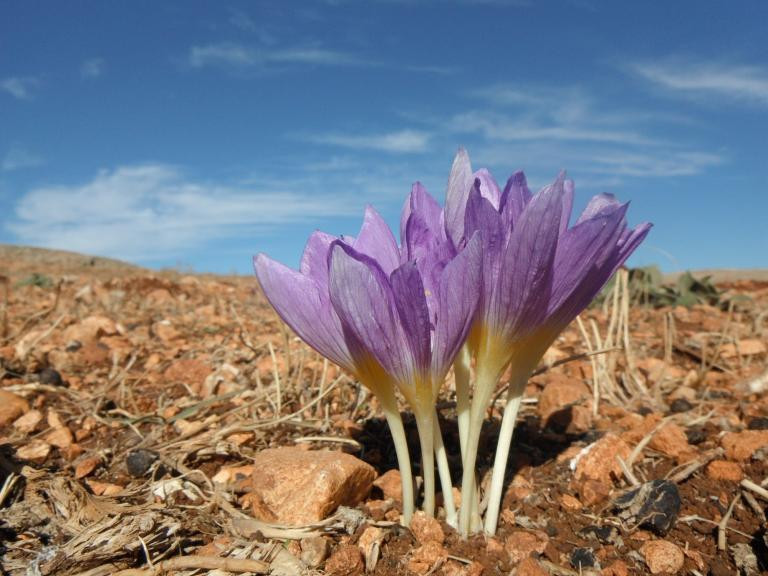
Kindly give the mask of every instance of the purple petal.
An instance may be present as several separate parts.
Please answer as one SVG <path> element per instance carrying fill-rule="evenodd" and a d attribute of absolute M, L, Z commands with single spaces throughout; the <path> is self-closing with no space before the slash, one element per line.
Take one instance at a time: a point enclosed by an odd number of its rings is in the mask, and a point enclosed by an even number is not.
<path fill-rule="evenodd" d="M 594 266 L 601 267 L 607 258 L 614 253 L 624 224 L 624 218 L 627 208 L 627 204 L 618 206 L 613 212 L 583 221 L 566 231 L 559 240 L 554 266 L 552 297 L 548 308 L 550 312 L 558 309 L 562 304 L 582 283 Z"/>
<path fill-rule="evenodd" d="M 442 229 L 438 229 L 436 233 L 419 213 L 413 212 L 406 225 L 406 243 L 403 250 L 405 259 L 414 261 L 420 273 L 424 286 L 430 316 L 433 320 L 436 312 L 436 297 L 439 278 L 445 266 L 456 254 L 451 242 L 446 238 Z"/>
<path fill-rule="evenodd" d="M 345 336 L 356 364 L 367 365 L 373 359 L 389 374 L 402 382 L 412 382 L 414 374 L 413 359 L 400 322 L 393 292 L 387 276 L 377 262 L 368 256 L 357 251 L 342 242 L 335 242 L 331 248 L 330 283 L 331 302 L 341 322 Z"/>
<path fill-rule="evenodd" d="M 576 224 L 597 216 L 607 211 L 610 212 L 616 209 L 619 203 L 613 194 L 599 194 L 590 199 L 588 204 L 577 220 Z"/>
<path fill-rule="evenodd" d="M 560 226 L 560 236 L 564 234 L 568 227 L 573 207 L 575 187 L 573 181 L 567 178 L 564 182 L 563 211 Z"/>
<path fill-rule="evenodd" d="M 302 274 L 315 280 L 321 293 L 321 298 L 324 297 L 325 301 L 329 301 L 327 293 L 328 289 L 328 257 L 331 243 L 337 239 L 333 236 L 319 231 L 315 231 L 310 236 L 305 246 L 300 265 L 300 270 Z"/>
<path fill-rule="evenodd" d="M 481 291 L 482 277 L 482 246 L 479 233 L 475 233 L 470 239 L 463 251 L 446 266 L 440 279 L 438 295 L 438 315 L 435 327 L 432 363 L 433 382 L 441 383 L 460 348 L 464 343 L 474 321 Z"/>
<path fill-rule="evenodd" d="M 486 309 L 486 318 L 489 325 L 499 327 L 507 339 L 517 332 L 522 333 L 537 326 L 546 316 L 547 306 L 551 292 L 553 276 L 553 267 L 563 210 L 564 182 L 561 175 L 554 184 L 543 189 L 527 204 L 513 230 L 502 258 L 497 299 Z"/>
<path fill-rule="evenodd" d="M 433 231 L 437 235 L 442 225 L 442 209 L 437 201 L 429 194 L 424 186 L 419 181 L 413 184 L 411 192 L 407 198 L 402 210 L 400 225 L 401 245 L 406 246 L 406 229 L 408 220 L 413 213 L 418 214 L 423 220 L 429 229 Z"/>
<path fill-rule="evenodd" d="M 484 296 L 483 300 L 487 305 L 498 296 L 497 291 L 502 249 L 504 245 L 505 237 L 501 216 L 492 205 L 490 201 L 482 196 L 477 182 L 469 196 L 465 217 L 465 233 L 471 235 L 477 232 L 481 240 L 483 257 L 483 284 Z"/>
<path fill-rule="evenodd" d="M 284 322 L 309 345 L 327 358 L 346 369 L 354 372 L 354 364 L 343 337 L 341 324 L 331 308 L 327 295 L 321 296 L 319 284 L 314 280 L 271 259 L 262 253 L 254 259 L 254 269 L 265 296 Z"/>
<path fill-rule="evenodd" d="M 551 315 L 550 323 L 560 331 L 577 316 L 589 304 L 618 269 L 625 263 L 627 259 L 647 235 L 651 228 L 651 224 L 643 223 L 632 230 L 624 232 L 619 244 L 615 244 L 607 257 L 603 259 L 602 263 L 593 265 L 574 290 Z"/>
<path fill-rule="evenodd" d="M 431 350 L 431 337 L 430 314 L 427 304 L 424 286 L 415 262 L 406 262 L 392 273 L 390 280 L 401 324 L 408 342 L 413 358 L 415 372 L 422 377 L 422 383 L 429 373 Z"/>
<path fill-rule="evenodd" d="M 527 185 L 526 177 L 522 171 L 517 171 L 509 179 L 502 194 L 500 204 L 500 211 L 502 215 L 505 229 L 511 229 L 516 223 L 523 211 L 526 205 L 530 202 L 532 195 Z"/>
<path fill-rule="evenodd" d="M 447 234 L 455 246 L 459 246 L 464 236 L 464 217 L 467 199 L 474 182 L 469 157 L 464 149 L 460 147 L 454 159 L 446 191 L 445 214 L 445 225 Z"/>
<path fill-rule="evenodd" d="M 356 239 L 350 243 L 355 250 L 374 259 L 388 276 L 399 264 L 400 257 L 397 243 L 390 228 L 374 208 L 370 206 L 366 207 L 363 225 Z"/>
<path fill-rule="evenodd" d="M 475 181 L 480 180 L 480 191 L 483 197 L 489 201 L 498 212 L 500 204 L 501 192 L 496 182 L 488 170 L 483 168 L 473 174 Z"/>

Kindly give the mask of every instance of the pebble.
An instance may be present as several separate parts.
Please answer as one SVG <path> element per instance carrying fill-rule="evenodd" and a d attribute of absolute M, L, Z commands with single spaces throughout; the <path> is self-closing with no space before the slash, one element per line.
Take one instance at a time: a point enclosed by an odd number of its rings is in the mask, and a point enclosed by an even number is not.
<path fill-rule="evenodd" d="M 652 574 L 662 574 L 660 573 L 674 574 L 678 573 L 683 567 L 684 561 L 684 556 L 683 552 L 678 546 L 671 542 L 664 540 L 654 540 L 645 543 L 640 549 L 644 557 L 645 562 Z"/>
<path fill-rule="evenodd" d="M 27 412 L 30 408 L 28 402 L 23 398 L 5 390 L 0 390 L 0 428 L 8 425 Z"/>
<path fill-rule="evenodd" d="M 586 568 L 596 567 L 597 561 L 592 548 L 587 548 L 577 547 L 572 550 L 570 558 L 571 565 L 576 569 L 579 570 Z"/>
<path fill-rule="evenodd" d="M 726 457 L 730 460 L 747 460 L 753 457 L 759 450 L 768 448 L 768 430 L 746 430 L 738 433 L 731 432 L 724 435 L 721 441 L 721 444 L 725 451 Z"/>
<path fill-rule="evenodd" d="M 305 565 L 311 568 L 317 568 L 324 562 L 328 555 L 329 549 L 329 543 L 327 538 L 320 536 L 301 539 L 300 544 L 300 559 Z"/>
<path fill-rule="evenodd" d="M 518 576 L 548 576 L 549 572 L 544 569 L 536 559 L 529 557 L 524 559 L 518 564 L 516 574 Z"/>
<path fill-rule="evenodd" d="M 158 455 L 151 451 L 143 449 L 138 449 L 128 453 L 126 457 L 126 467 L 130 475 L 136 478 L 140 478 L 146 475 L 154 462 L 158 459 Z"/>
<path fill-rule="evenodd" d="M 542 554 L 546 548 L 549 541 L 548 536 L 542 532 L 533 532 L 518 530 L 512 532 L 505 538 L 504 547 L 512 563 L 514 564 L 535 553 Z"/>
<path fill-rule="evenodd" d="M 402 484 L 400 470 L 392 469 L 386 472 L 376 479 L 373 483 L 374 486 L 382 491 L 384 499 L 391 499 L 397 502 L 402 502 Z"/>
<path fill-rule="evenodd" d="M 45 385 L 60 386 L 64 386 L 64 382 L 60 372 L 52 368 L 44 368 L 38 375 L 38 379 L 41 384 Z"/>
<path fill-rule="evenodd" d="M 329 576 L 357 576 L 365 573 L 365 566 L 362 554 L 358 546 L 350 544 L 340 544 L 328 559 L 325 564 L 325 573 Z"/>
<path fill-rule="evenodd" d="M 445 534 L 440 523 L 437 519 L 428 516 L 422 511 L 417 511 L 413 516 L 410 526 L 411 531 L 416 539 L 420 544 L 424 544 L 428 542 L 436 542 L 442 545 L 445 539 Z"/>
<path fill-rule="evenodd" d="M 750 430 L 768 430 L 768 417 L 754 417 L 749 420 L 747 427 Z"/>
<path fill-rule="evenodd" d="M 671 413 L 681 413 L 689 411 L 693 408 L 693 404 L 684 398 L 678 398 L 673 400 L 669 408 Z"/>
<path fill-rule="evenodd" d="M 706 467 L 706 473 L 709 478 L 718 481 L 727 481 L 737 483 L 741 481 L 744 475 L 741 467 L 738 463 L 725 460 L 712 460 Z"/>
<path fill-rule="evenodd" d="M 637 525 L 650 530 L 659 535 L 665 535 L 672 527 L 676 521 L 680 511 L 681 500 L 678 488 L 674 483 L 666 480 L 654 480 L 645 483 L 614 500 L 613 505 L 614 509 L 620 510 L 619 517 L 626 523 L 630 525 Z"/>

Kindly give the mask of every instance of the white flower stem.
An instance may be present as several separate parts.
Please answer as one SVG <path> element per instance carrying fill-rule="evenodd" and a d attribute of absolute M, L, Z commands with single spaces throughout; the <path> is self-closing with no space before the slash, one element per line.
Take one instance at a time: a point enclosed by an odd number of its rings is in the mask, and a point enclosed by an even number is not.
<path fill-rule="evenodd" d="M 473 527 L 473 517 L 477 510 L 476 502 L 479 496 L 475 483 L 475 469 L 477 461 L 477 453 L 482 426 L 486 409 L 498 379 L 497 371 L 490 371 L 478 365 L 475 386 L 475 391 L 472 399 L 470 411 L 469 427 L 465 454 L 463 460 L 462 489 L 462 499 L 459 516 L 459 532 L 463 537 L 467 537 Z"/>
<path fill-rule="evenodd" d="M 453 489 L 449 466 L 436 412 L 433 417 L 434 429 L 434 448 L 443 497 L 443 503 L 446 515 L 446 522 L 451 526 L 455 528 L 457 525 L 457 517 L 452 489 Z"/>
<path fill-rule="evenodd" d="M 424 480 L 424 492 L 423 509 L 427 516 L 434 517 L 435 511 L 435 459 L 434 426 L 433 410 L 418 411 L 421 413 L 416 414 L 416 419 L 417 427 L 420 439 L 422 460 L 422 472 Z"/>
<path fill-rule="evenodd" d="M 398 408 L 394 392 L 378 389 L 377 394 L 380 402 L 392 436 L 401 476 L 403 508 L 403 521 L 405 526 L 409 525 L 415 509 L 414 498 L 414 489 L 410 458 L 404 426 Z"/>
<path fill-rule="evenodd" d="M 469 432 L 470 402 L 469 394 L 470 388 L 470 368 L 471 356 L 469 348 L 466 343 L 461 349 L 454 363 L 454 372 L 456 393 L 458 425 L 462 460 L 466 459 L 466 446 Z"/>
<path fill-rule="evenodd" d="M 521 375 L 517 375 L 514 380 L 510 383 L 509 394 L 503 414 L 499 438 L 496 450 L 489 492 L 488 506 L 486 511 L 484 529 L 487 534 L 494 535 L 496 531 L 503 492 L 503 483 L 517 415 L 521 402 L 522 396 L 528 373 L 526 372 Z"/>

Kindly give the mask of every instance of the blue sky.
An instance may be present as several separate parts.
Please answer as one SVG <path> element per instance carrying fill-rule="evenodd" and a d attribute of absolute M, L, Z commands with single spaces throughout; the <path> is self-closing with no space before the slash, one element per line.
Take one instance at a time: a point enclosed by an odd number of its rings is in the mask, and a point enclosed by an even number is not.
<path fill-rule="evenodd" d="M 711 267 L 768 267 L 768 147 L 768 2 L 651 2 L 483 0 L 351 0 L 259 2 L 29 2 L 0 0 L 0 241 L 80 251 L 121 258 L 151 266 L 182 266 L 201 271 L 249 273 L 251 256 L 260 250 L 295 266 L 308 233 L 317 228 L 337 234 L 355 234 L 366 202 L 374 204 L 393 225 L 412 182 L 419 179 L 441 201 L 451 161 L 458 146 L 466 146 L 476 168 L 486 166 L 503 182 L 515 169 L 524 169 L 533 187 L 545 185 L 563 168 L 576 183 L 578 208 L 593 194 L 607 191 L 632 202 L 629 221 L 651 220 L 656 226 L 630 264 L 658 263 L 666 270 Z"/>

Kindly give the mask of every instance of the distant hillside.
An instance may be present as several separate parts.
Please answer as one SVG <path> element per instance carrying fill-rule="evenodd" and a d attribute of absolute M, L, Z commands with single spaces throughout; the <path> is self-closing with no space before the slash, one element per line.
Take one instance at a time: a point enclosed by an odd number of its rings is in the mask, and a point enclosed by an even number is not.
<path fill-rule="evenodd" d="M 135 273 L 145 271 L 141 267 L 114 259 L 81 254 L 68 251 L 48 249 L 26 246 L 0 244 L 0 275 L 17 277 L 33 273 L 57 275 L 66 274 L 97 274 L 102 273 L 113 275 L 124 273 Z"/>
<path fill-rule="evenodd" d="M 768 269 L 698 269 L 689 271 L 696 278 L 702 278 L 709 275 L 714 283 L 726 283 L 744 280 L 748 280 L 760 282 L 768 282 Z M 676 282 L 678 278 L 683 272 L 677 272 L 664 275 L 664 282 Z"/>

